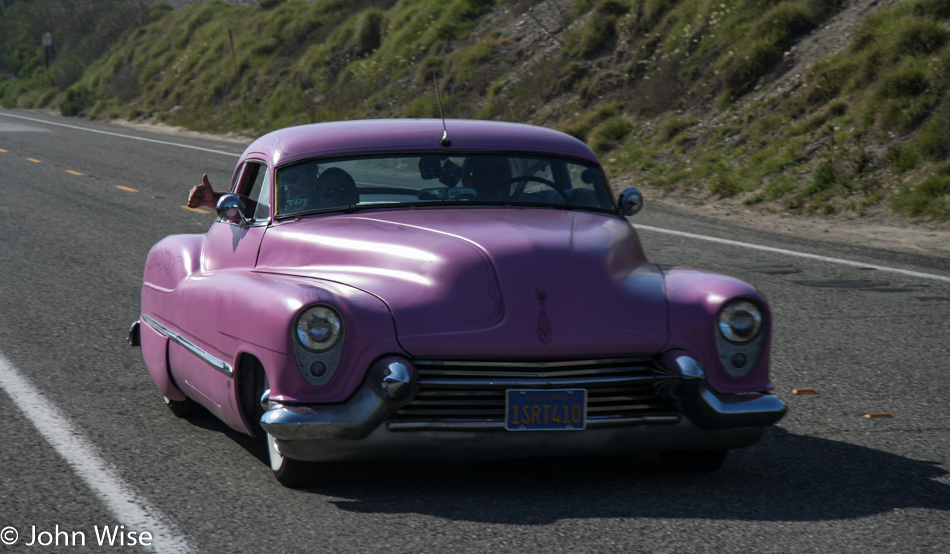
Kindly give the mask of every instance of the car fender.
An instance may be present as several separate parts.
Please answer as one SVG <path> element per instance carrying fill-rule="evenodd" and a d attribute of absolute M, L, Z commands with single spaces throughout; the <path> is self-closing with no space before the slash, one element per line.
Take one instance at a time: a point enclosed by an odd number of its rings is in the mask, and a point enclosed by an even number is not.
<path fill-rule="evenodd" d="M 404 353 L 396 340 L 392 315 L 387 306 L 376 297 L 349 286 L 322 280 L 241 269 L 232 269 L 201 273 L 200 264 L 204 235 L 190 234 L 167 236 L 151 249 L 146 261 L 142 292 L 142 315 L 145 324 L 141 334 L 144 361 L 160 393 L 175 401 L 185 397 L 177 383 L 184 380 L 202 393 L 193 398 L 217 414 L 233 428 L 247 432 L 246 425 L 238 410 L 237 387 L 232 383 L 233 375 L 217 372 L 193 354 L 183 352 L 177 344 L 169 346 L 169 334 L 197 346 L 233 370 L 246 354 L 259 359 L 268 374 L 273 399 L 288 402 L 342 402 L 356 390 L 372 360 L 387 353 Z M 293 354 L 291 328 L 298 313 L 307 306 L 321 302 L 335 306 L 349 323 L 340 370 L 334 379 L 324 387 L 313 387 L 303 379 Z M 169 363 L 169 348 L 175 349 L 172 358 L 180 363 Z"/>
<path fill-rule="evenodd" d="M 351 395 L 362 381 L 373 359 L 385 354 L 405 354 L 398 344 L 392 315 L 385 303 L 374 296 L 352 287 L 328 281 L 255 271 L 226 270 L 192 276 L 182 287 L 181 334 L 208 348 L 209 352 L 235 367 L 242 355 L 251 354 L 260 360 L 267 374 L 273 400 L 284 402 L 342 402 Z M 304 378 L 294 356 L 292 332 L 298 314 L 313 304 L 327 304 L 339 311 L 345 322 L 345 336 L 339 368 L 334 378 L 322 386 L 310 385 Z"/>
<path fill-rule="evenodd" d="M 737 279 L 717 273 L 681 267 L 662 266 L 669 309 L 669 350 L 683 350 L 693 355 L 704 367 L 709 385 L 719 393 L 765 392 L 772 389 L 769 379 L 769 366 L 771 335 L 771 315 L 768 304 L 762 293 L 749 284 Z M 717 343 L 717 320 L 720 309 L 728 302 L 738 298 L 752 299 L 762 308 L 766 323 L 761 351 L 752 369 L 742 378 L 734 377 L 727 372 L 720 358 Z"/>

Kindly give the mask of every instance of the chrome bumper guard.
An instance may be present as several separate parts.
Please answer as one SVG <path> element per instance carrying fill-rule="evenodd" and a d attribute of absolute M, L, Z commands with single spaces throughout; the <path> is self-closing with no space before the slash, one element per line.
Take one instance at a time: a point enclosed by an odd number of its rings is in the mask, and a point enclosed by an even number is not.
<path fill-rule="evenodd" d="M 348 401 L 342 404 L 322 405 L 287 405 L 263 399 L 269 407 L 261 418 L 261 426 L 269 434 L 278 440 L 284 441 L 345 439 L 354 440 L 366 438 L 399 408 L 412 400 L 416 392 L 416 386 L 413 382 L 416 377 L 415 367 L 408 361 L 398 357 L 387 357 L 376 362 L 370 370 L 366 380 Z"/>
<path fill-rule="evenodd" d="M 716 430 L 741 427 L 765 427 L 778 422 L 785 414 L 788 409 L 782 400 L 768 393 L 759 393 L 730 395 L 726 398 L 721 398 L 705 386 L 705 373 L 699 364 L 692 358 L 680 355 L 672 361 L 683 375 L 682 379 L 661 391 L 662 396 L 672 403 L 697 427 L 707 430 Z"/>

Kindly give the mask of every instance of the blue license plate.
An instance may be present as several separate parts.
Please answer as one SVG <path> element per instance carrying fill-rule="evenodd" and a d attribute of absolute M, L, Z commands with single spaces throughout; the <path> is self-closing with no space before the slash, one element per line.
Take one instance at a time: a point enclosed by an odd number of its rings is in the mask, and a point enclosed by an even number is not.
<path fill-rule="evenodd" d="M 535 389 L 507 389 L 506 394 L 506 430 L 513 431 L 570 430 L 584 430 L 586 426 L 586 389 L 541 390 Z"/>

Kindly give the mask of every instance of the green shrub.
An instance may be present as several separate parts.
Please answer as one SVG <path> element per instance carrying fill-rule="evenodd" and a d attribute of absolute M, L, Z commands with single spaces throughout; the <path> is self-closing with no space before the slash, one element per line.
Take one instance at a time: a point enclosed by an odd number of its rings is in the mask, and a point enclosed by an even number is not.
<path fill-rule="evenodd" d="M 666 12 L 668 12 L 674 2 L 671 0 L 644 0 L 642 3 L 642 17 L 645 24 L 649 27 L 654 26 Z"/>
<path fill-rule="evenodd" d="M 174 11 L 174 6 L 166 2 L 161 2 L 159 3 L 153 4 L 148 7 L 147 15 L 148 21 L 155 21 Z"/>
<path fill-rule="evenodd" d="M 833 163 L 829 161 L 824 161 L 817 166 L 813 174 L 811 184 L 802 191 L 802 196 L 812 196 L 828 189 L 837 182 L 838 178 L 836 169 Z"/>
<path fill-rule="evenodd" d="M 884 159 L 887 164 L 895 173 L 900 174 L 910 171 L 916 168 L 920 161 L 919 156 L 916 149 L 904 147 L 896 146 L 888 149 Z"/>
<path fill-rule="evenodd" d="M 754 197 L 754 201 L 749 203 L 767 202 L 776 200 L 791 193 L 797 188 L 798 184 L 796 180 L 792 178 L 784 176 L 780 176 L 769 181 L 762 191 Z"/>
<path fill-rule="evenodd" d="M 735 45 L 736 53 L 720 63 L 724 83 L 727 88 L 727 97 L 733 99 L 750 91 L 760 78 L 782 61 L 784 53 L 793 44 L 796 39 L 813 29 L 817 23 L 811 12 L 798 2 L 786 1 L 777 4 L 756 19 L 747 33 Z"/>
<path fill-rule="evenodd" d="M 572 61 L 565 65 L 559 72 L 555 86 L 556 91 L 566 91 L 572 89 L 574 85 L 588 75 L 588 71 L 586 67 L 578 62 Z"/>
<path fill-rule="evenodd" d="M 942 160 L 947 158 L 950 153 L 950 120 L 943 117 L 932 117 L 919 131 L 916 138 L 916 145 L 921 154 L 930 159 L 935 160 Z"/>
<path fill-rule="evenodd" d="M 187 22 L 187 26 L 182 38 L 188 40 L 194 36 L 198 28 L 212 21 L 221 10 L 230 8 L 227 4 L 217 0 L 213 1 L 203 5 L 191 12 L 191 16 Z"/>
<path fill-rule="evenodd" d="M 884 77 L 881 85 L 880 96 L 884 98 L 902 98 L 918 96 L 927 90 L 930 86 L 930 84 L 927 73 L 923 68 L 916 64 L 907 64 L 896 69 L 892 72 Z"/>
<path fill-rule="evenodd" d="M 740 184 L 740 180 L 734 168 L 730 165 L 720 161 L 708 184 L 708 188 L 711 193 L 717 195 L 721 198 L 726 198 L 734 196 L 740 192 L 742 188 Z"/>
<path fill-rule="evenodd" d="M 857 69 L 856 64 L 853 60 L 842 60 L 836 62 L 832 61 L 821 61 L 817 62 L 806 80 L 806 100 L 809 105 L 822 105 L 838 97 Z"/>
<path fill-rule="evenodd" d="M 614 148 L 624 139 L 629 135 L 633 128 L 629 120 L 619 116 L 608 119 L 593 129 L 591 134 L 592 140 L 592 148 L 598 152 L 605 152 Z"/>
<path fill-rule="evenodd" d="M 873 112 L 875 122 L 881 131 L 890 132 L 906 133 L 915 130 L 931 113 L 933 106 L 933 98 L 929 95 L 922 96 L 902 101 L 892 100 L 876 105 Z"/>
<path fill-rule="evenodd" d="M 352 39 L 355 49 L 359 54 L 364 55 L 372 52 L 378 49 L 382 42 L 382 37 L 385 20 L 383 12 L 378 9 L 370 9 L 362 13 L 359 19 L 356 32 Z"/>
<path fill-rule="evenodd" d="M 939 175 L 933 175 L 916 185 L 902 189 L 895 195 L 892 201 L 892 207 L 897 211 L 911 217 L 936 218 L 943 218 L 950 217 L 950 177 Z"/>
<path fill-rule="evenodd" d="M 402 117 L 411 118 L 431 118 L 438 117 L 440 112 L 438 103 L 438 99 L 435 94 L 424 95 L 418 96 L 407 105 L 403 111 Z M 443 100 L 447 99 L 443 95 Z"/>
<path fill-rule="evenodd" d="M 662 142 L 669 142 L 684 130 L 695 124 L 695 119 L 673 116 L 662 121 L 657 128 L 657 138 Z"/>
<path fill-rule="evenodd" d="M 762 38 L 752 42 L 741 52 L 732 57 L 723 69 L 724 81 L 728 89 L 728 96 L 733 99 L 743 95 L 752 90 L 760 78 L 778 63 L 782 59 L 783 51 L 771 38 Z"/>
<path fill-rule="evenodd" d="M 627 1 L 615 0 L 601 0 L 595 8 L 597 12 L 619 16 L 625 15 L 630 12 L 630 7 Z"/>
<path fill-rule="evenodd" d="M 945 0 L 916 0 L 911 5 L 912 13 L 917 16 L 928 17 L 935 19 L 950 19 L 950 3 Z"/>
<path fill-rule="evenodd" d="M 824 19 L 842 8 L 845 0 L 806 0 L 805 5 L 808 12 L 818 19 Z"/>
<path fill-rule="evenodd" d="M 615 39 L 617 31 L 616 25 L 619 18 L 630 10 L 627 5 L 617 0 L 602 0 L 595 8 L 593 13 L 582 31 L 577 46 L 579 55 L 584 58 L 591 57 L 599 52 Z"/>
<path fill-rule="evenodd" d="M 935 21 L 918 19 L 909 21 L 900 27 L 896 39 L 896 50 L 904 55 L 923 56 L 934 54 L 944 47 L 950 38 L 950 33 L 944 25 Z"/>
<path fill-rule="evenodd" d="M 438 56 L 429 56 L 423 60 L 416 72 L 416 82 L 422 84 L 432 84 L 433 75 L 441 79 L 444 75 L 445 71 L 445 59 Z"/>
<path fill-rule="evenodd" d="M 809 9 L 797 2 L 785 1 L 776 5 L 755 21 L 752 32 L 753 35 L 759 37 L 773 37 L 776 44 L 784 48 L 789 47 L 794 39 L 809 32 L 815 26 L 815 22 Z"/>
<path fill-rule="evenodd" d="M 571 125 L 564 129 L 564 132 L 586 142 L 589 133 L 594 128 L 603 122 L 617 115 L 622 110 L 623 105 L 619 103 L 609 104 L 610 105 L 601 106 L 589 113 L 581 122 Z"/>
<path fill-rule="evenodd" d="M 69 89 L 66 94 L 66 97 L 60 107 L 60 111 L 63 116 L 77 116 L 83 113 L 95 104 L 97 100 L 96 94 L 90 89 L 82 85 L 78 85 Z"/>
<path fill-rule="evenodd" d="M 35 102 L 34 108 L 40 108 L 48 106 L 55 98 L 60 92 L 56 89 L 50 88 L 42 92 L 37 98 Z"/>

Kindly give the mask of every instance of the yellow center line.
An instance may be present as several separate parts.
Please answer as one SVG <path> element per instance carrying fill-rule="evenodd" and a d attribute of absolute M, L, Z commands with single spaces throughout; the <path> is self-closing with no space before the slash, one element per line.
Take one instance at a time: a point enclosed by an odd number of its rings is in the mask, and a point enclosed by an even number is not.
<path fill-rule="evenodd" d="M 0 148 L 0 152 L 4 153 L 8 153 L 10 151 Z"/>
<path fill-rule="evenodd" d="M 84 174 L 79 172 L 71 170 L 65 170 L 66 172 L 71 174 L 74 175 L 81 176 Z"/>
<path fill-rule="evenodd" d="M 42 163 L 41 160 L 40 160 L 33 158 L 25 158 L 29 161 L 35 163 Z"/>
<path fill-rule="evenodd" d="M 212 212 L 199 208 L 193 208 L 186 206 L 188 205 L 183 205 L 182 208 L 193 212 L 198 213 L 207 214 Z"/>
<path fill-rule="evenodd" d="M 138 192 L 138 189 L 120 185 L 118 185 L 115 187 L 121 190 L 132 192 Z"/>

